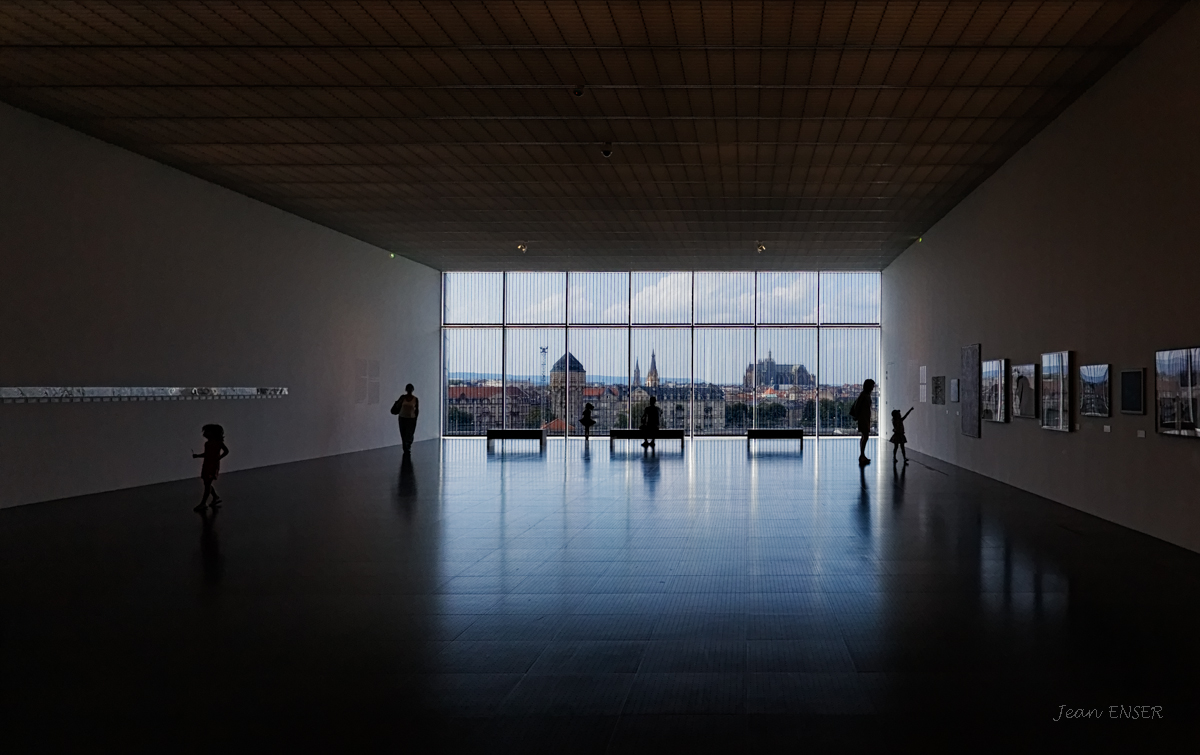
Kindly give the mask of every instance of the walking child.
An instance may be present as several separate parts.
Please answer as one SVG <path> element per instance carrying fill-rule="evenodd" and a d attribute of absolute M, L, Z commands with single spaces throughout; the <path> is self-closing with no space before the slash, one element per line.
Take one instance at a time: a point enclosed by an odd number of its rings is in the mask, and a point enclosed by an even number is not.
<path fill-rule="evenodd" d="M 201 501 L 193 510 L 201 513 L 205 508 L 211 494 L 212 499 L 211 508 L 216 509 L 220 507 L 222 501 L 212 484 L 219 475 L 220 460 L 230 453 L 224 442 L 224 432 L 222 426 L 217 424 L 207 424 L 202 427 L 202 435 L 206 439 L 203 452 L 199 454 L 193 453 L 193 458 L 203 458 L 201 473 L 201 478 L 204 484 L 204 491 Z"/>
<path fill-rule="evenodd" d="M 591 403 L 586 403 L 584 409 L 580 422 L 584 429 L 584 435 L 585 439 L 590 438 L 590 428 L 596 424 L 596 422 L 591 415 L 594 410 L 594 405 Z"/>
<path fill-rule="evenodd" d="M 905 466 L 908 462 L 905 448 L 906 440 L 904 428 L 904 420 L 913 410 L 913 406 L 902 415 L 899 409 L 892 410 L 891 414 L 893 431 L 890 441 L 893 445 L 893 463 L 897 463 L 896 453 L 898 449 L 903 456 Z"/>

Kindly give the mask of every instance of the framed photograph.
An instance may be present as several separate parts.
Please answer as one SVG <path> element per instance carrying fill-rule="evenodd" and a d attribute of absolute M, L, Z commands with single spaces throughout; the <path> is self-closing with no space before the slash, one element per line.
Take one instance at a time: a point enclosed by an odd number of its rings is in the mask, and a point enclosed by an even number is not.
<path fill-rule="evenodd" d="M 959 379 L 955 378 L 951 378 L 949 386 L 949 400 L 953 403 L 958 403 L 960 399 L 959 395 L 960 383 Z"/>
<path fill-rule="evenodd" d="M 1111 385 L 1110 380 L 1111 366 L 1107 364 L 1098 364 L 1094 365 L 1084 365 L 1079 368 L 1080 384 L 1080 416 L 1107 417 L 1111 416 Z"/>
<path fill-rule="evenodd" d="M 981 344 L 971 344 L 960 349 L 960 407 L 961 431 L 964 436 L 981 438 L 981 413 L 980 394 L 981 372 Z"/>
<path fill-rule="evenodd" d="M 1160 434 L 1188 437 L 1200 437 L 1197 427 L 1198 402 L 1200 398 L 1200 388 L 1197 383 L 1200 366 L 1200 348 L 1191 348 L 1160 351 L 1156 352 L 1155 361 L 1156 378 L 1155 382 L 1156 426 Z"/>
<path fill-rule="evenodd" d="M 1041 428 L 1057 431 L 1068 432 L 1072 429 L 1071 418 L 1071 361 L 1069 350 L 1041 354 Z"/>
<path fill-rule="evenodd" d="M 1144 415 L 1146 411 L 1145 406 L 1145 368 L 1121 370 L 1120 386 L 1121 414 L 1131 414 Z"/>
<path fill-rule="evenodd" d="M 981 370 L 981 416 L 983 420 L 994 422 L 1008 422 L 1007 402 L 1008 394 L 1007 388 L 1008 360 L 1004 359 L 983 360 Z"/>
<path fill-rule="evenodd" d="M 1024 364 L 1011 366 L 1010 380 L 1012 417 L 1037 419 L 1038 415 L 1039 405 L 1037 392 L 1039 384 L 1038 365 L 1034 364 Z"/>
<path fill-rule="evenodd" d="M 932 398 L 931 403 L 937 405 L 943 405 L 946 403 L 945 384 L 946 379 L 945 376 L 936 376 L 932 378 L 932 384 L 931 394 Z"/>

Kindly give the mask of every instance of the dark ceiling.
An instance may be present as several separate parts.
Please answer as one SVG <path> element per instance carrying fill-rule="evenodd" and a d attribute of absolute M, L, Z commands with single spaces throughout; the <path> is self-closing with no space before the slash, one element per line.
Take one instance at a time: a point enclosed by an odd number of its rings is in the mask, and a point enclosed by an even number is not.
<path fill-rule="evenodd" d="M 0 6 L 0 99 L 439 269 L 882 269 L 1179 6 L 1178 2 L 728 2 L 505 1 L 471 2 L 114 2 L 6 2 Z"/>

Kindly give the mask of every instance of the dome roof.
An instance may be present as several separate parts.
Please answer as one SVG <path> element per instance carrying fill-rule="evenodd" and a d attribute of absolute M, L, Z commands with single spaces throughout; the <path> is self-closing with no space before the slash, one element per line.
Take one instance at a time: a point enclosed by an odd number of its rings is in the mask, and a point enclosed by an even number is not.
<path fill-rule="evenodd" d="M 569 364 L 569 371 L 582 373 L 586 372 L 583 366 L 572 354 L 568 353 L 554 363 L 551 372 L 566 372 L 568 369 L 567 365 Z"/>

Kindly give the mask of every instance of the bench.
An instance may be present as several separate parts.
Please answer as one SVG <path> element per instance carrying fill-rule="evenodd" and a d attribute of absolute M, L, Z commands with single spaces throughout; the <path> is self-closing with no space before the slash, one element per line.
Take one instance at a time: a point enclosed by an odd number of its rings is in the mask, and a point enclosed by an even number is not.
<path fill-rule="evenodd" d="M 489 429 L 487 432 L 487 445 L 490 449 L 493 440 L 524 439 L 537 440 L 544 449 L 546 442 L 546 433 L 544 429 Z"/>
<path fill-rule="evenodd" d="M 749 448 L 751 440 L 758 439 L 797 439 L 801 441 L 801 449 L 803 446 L 804 430 L 797 428 L 758 428 L 758 429 L 747 429 L 747 445 Z"/>
<path fill-rule="evenodd" d="M 681 429 L 661 429 L 653 431 L 647 431 L 639 429 L 611 429 L 609 433 L 610 441 L 610 449 L 616 439 L 635 440 L 644 440 L 648 438 L 668 440 L 679 440 L 683 449 L 685 438 L 685 431 Z"/>

